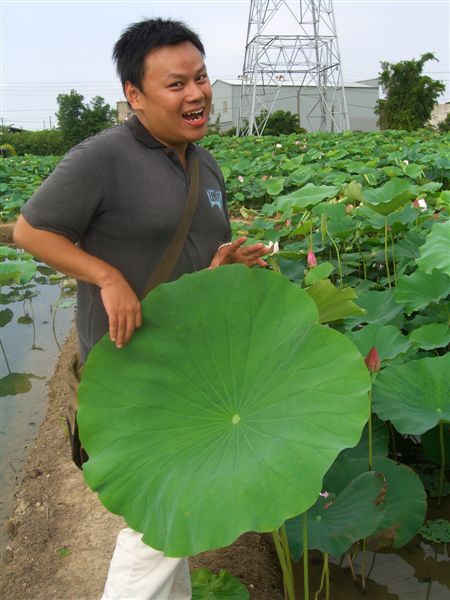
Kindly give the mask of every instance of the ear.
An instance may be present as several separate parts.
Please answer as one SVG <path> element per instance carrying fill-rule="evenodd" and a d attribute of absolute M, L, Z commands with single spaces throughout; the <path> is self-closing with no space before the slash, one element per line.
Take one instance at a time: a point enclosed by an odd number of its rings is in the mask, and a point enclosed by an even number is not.
<path fill-rule="evenodd" d="M 140 103 L 141 91 L 133 84 L 129 81 L 125 81 L 125 95 L 127 99 L 133 110 L 140 109 Z"/>

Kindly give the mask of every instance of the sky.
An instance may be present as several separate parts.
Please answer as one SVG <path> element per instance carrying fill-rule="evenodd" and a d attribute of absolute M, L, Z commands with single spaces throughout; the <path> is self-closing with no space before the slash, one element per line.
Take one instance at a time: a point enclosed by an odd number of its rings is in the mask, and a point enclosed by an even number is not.
<path fill-rule="evenodd" d="M 116 102 L 124 98 L 111 58 L 112 47 L 125 27 L 143 17 L 172 17 L 183 21 L 200 35 L 206 50 L 206 61 L 211 81 L 218 79 L 237 79 L 243 68 L 250 0 L 159 0 L 155 1 L 67 0 L 0 0 L 0 117 L 1 123 L 34 130 L 56 125 L 57 95 L 74 89 L 83 95 L 86 103 L 98 94 L 114 107 Z M 349 82 L 376 77 L 380 70 L 380 61 L 396 62 L 420 57 L 424 52 L 433 52 L 440 61 L 429 61 L 423 72 L 447 85 L 446 91 L 439 99 L 440 103 L 450 101 L 450 0 L 333 0 L 344 82 Z M 277 23 L 279 35 L 297 33 L 293 28 L 293 20 L 287 18 Z M 298 6 L 299 0 L 289 4 Z"/>

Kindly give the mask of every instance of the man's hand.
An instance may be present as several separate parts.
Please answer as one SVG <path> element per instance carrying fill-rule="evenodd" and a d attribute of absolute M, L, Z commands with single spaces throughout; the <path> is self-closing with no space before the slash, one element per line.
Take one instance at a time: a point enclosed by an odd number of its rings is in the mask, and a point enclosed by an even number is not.
<path fill-rule="evenodd" d="M 264 267 L 268 265 L 262 257 L 272 252 L 273 246 L 266 246 L 261 243 L 254 244 L 246 246 L 242 245 L 247 241 L 247 237 L 241 237 L 236 240 L 219 248 L 211 261 L 209 268 L 215 268 L 222 265 L 237 263 L 241 263 L 250 266 L 259 266 Z"/>
<path fill-rule="evenodd" d="M 117 348 L 121 348 L 129 342 L 136 328 L 142 325 L 141 303 L 134 292 L 123 277 L 120 274 L 113 282 L 107 283 L 101 287 L 101 298 L 109 320 L 109 333 L 111 341 L 114 342 Z"/>

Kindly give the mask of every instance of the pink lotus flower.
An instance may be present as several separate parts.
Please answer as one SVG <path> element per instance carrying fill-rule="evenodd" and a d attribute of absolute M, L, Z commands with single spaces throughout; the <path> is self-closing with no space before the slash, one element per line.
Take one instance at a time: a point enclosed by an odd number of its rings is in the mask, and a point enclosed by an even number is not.
<path fill-rule="evenodd" d="M 370 373 L 375 373 L 380 371 L 381 367 L 381 362 L 379 357 L 378 352 L 375 346 L 373 346 L 367 355 L 365 359 L 365 363 Z"/>
<path fill-rule="evenodd" d="M 307 263 L 309 268 L 313 268 L 317 266 L 317 260 L 314 253 L 312 249 L 311 248 L 308 252 L 307 259 Z"/>
<path fill-rule="evenodd" d="M 413 206 L 414 208 L 419 209 L 422 211 L 420 212 L 425 212 L 427 209 L 427 204 L 425 199 L 423 198 L 419 198 L 415 200 L 414 199 Z"/>
<path fill-rule="evenodd" d="M 240 176 L 239 174 L 238 179 L 242 184 L 244 181 L 244 177 L 241 175 Z"/>

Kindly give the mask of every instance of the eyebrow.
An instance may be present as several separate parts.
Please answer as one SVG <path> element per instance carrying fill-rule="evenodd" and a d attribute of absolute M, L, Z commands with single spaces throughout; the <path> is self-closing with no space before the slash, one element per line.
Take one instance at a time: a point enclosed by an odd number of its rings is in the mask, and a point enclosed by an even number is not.
<path fill-rule="evenodd" d="M 170 73 L 165 76 L 165 79 L 176 79 L 185 78 L 186 76 L 185 74 L 181 73 Z M 206 71 L 206 65 L 204 65 L 196 71 L 196 75 L 200 74 L 201 72 Z"/>

